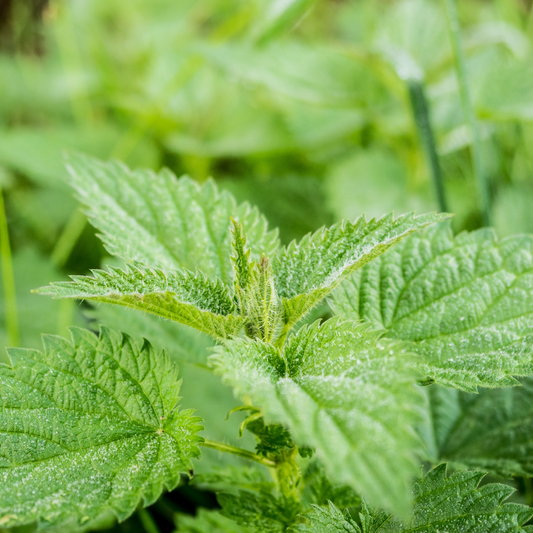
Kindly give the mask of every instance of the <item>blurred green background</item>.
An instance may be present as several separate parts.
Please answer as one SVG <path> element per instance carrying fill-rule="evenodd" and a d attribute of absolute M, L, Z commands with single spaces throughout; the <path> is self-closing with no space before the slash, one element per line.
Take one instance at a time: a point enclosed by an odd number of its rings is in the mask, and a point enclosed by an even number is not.
<path fill-rule="evenodd" d="M 257 204 L 279 231 L 284 244 L 342 218 L 445 209 L 455 214 L 455 231 L 481 227 L 488 219 L 500 236 L 533 231 L 533 12 L 531 0 L 461 0 L 458 4 L 466 76 L 479 138 L 474 137 L 461 98 L 445 0 L 17 0 L 0 0 L 0 182 L 3 200 L 0 204 L 0 250 L 3 279 L 0 285 L 0 360 L 6 360 L 4 345 L 40 346 L 41 333 L 64 333 L 73 323 L 90 327 L 97 321 L 145 335 L 155 343 L 171 345 L 189 383 L 205 383 L 201 390 L 185 381 L 183 395 L 210 423 L 212 437 L 234 439 L 236 424 L 220 422 L 235 401 L 204 368 L 204 360 L 195 355 L 210 343 L 196 335 L 141 316 L 100 308 L 93 310 L 68 301 L 54 301 L 29 293 L 34 288 L 110 261 L 92 229 L 88 226 L 65 182 L 62 152 L 73 148 L 104 158 L 115 157 L 134 167 L 167 168 L 203 181 L 210 176 L 239 199 Z M 484 208 L 478 180 L 485 182 L 489 197 Z M 221 397 L 216 413 L 199 408 Z M 435 173 L 440 174 L 441 199 L 435 185 Z"/>

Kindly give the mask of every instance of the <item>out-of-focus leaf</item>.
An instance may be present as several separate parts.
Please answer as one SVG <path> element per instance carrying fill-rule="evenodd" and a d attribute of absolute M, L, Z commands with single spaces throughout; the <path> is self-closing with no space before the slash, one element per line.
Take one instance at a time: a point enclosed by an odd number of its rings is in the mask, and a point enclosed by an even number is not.
<path fill-rule="evenodd" d="M 41 256 L 36 250 L 28 248 L 18 252 L 14 257 L 14 266 L 20 334 L 20 345 L 27 347 L 41 347 L 41 334 L 67 333 L 66 327 L 75 324 L 83 324 L 76 306 L 69 303 L 63 303 L 32 294 L 31 290 L 37 288 L 40 284 L 55 280 L 60 280 L 64 277 L 57 272 L 52 263 Z M 5 352 L 3 347 L 7 344 L 6 333 L 4 329 L 5 303 L 3 296 L 3 287 L 0 283 L 0 345 L 2 349 L 0 353 L 0 360 L 5 360 Z"/>
<path fill-rule="evenodd" d="M 68 176 L 64 163 L 64 150 L 69 149 L 81 150 L 99 157 L 108 158 L 119 141 L 122 134 L 119 130 L 111 126 L 75 128 L 77 127 L 32 128 L 0 129 L 0 163 L 25 175 L 37 184 L 43 186 L 61 188 L 71 194 L 66 181 Z M 153 146 L 148 143 L 141 143 L 136 148 L 129 160 L 132 165 L 157 166 L 158 162 L 158 156 Z"/>
<path fill-rule="evenodd" d="M 325 186 L 330 207 L 337 217 L 352 220 L 365 213 L 368 218 L 381 216 L 384 212 L 391 212 L 400 213 L 414 211 L 421 212 L 436 208 L 435 203 L 430 197 L 429 182 L 419 190 L 409 190 L 407 178 L 407 171 L 403 164 L 391 153 L 378 149 L 371 149 L 358 152 L 344 161 L 330 167 Z"/>

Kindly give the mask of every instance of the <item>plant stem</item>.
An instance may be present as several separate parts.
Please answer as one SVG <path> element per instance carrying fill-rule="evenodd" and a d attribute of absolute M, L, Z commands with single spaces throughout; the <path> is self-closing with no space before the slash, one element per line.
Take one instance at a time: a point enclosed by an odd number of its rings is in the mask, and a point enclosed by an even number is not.
<path fill-rule="evenodd" d="M 78 240 L 86 225 L 87 220 L 84 214 L 78 209 L 76 209 L 67 223 L 64 228 L 53 250 L 51 257 L 53 263 L 60 268 L 64 266 L 68 260 Z"/>
<path fill-rule="evenodd" d="M 423 81 L 411 79 L 407 81 L 412 109 L 415 122 L 419 135 L 431 172 L 439 209 L 442 213 L 448 211 L 443 180 L 442 171 L 440 165 L 434 136 L 430 121 L 429 112 L 429 108 L 426 96 Z"/>
<path fill-rule="evenodd" d="M 484 224 L 488 226 L 491 222 L 490 195 L 489 184 L 483 169 L 479 129 L 473 106 L 469 89 L 466 71 L 464 55 L 461 43 L 460 28 L 457 7 L 455 0 L 446 0 L 447 15 L 450 37 L 454 54 L 456 72 L 458 80 L 463 113 L 467 126 L 470 131 L 471 139 L 471 152 L 473 168 L 478 187 L 480 208 L 482 213 Z"/>
<path fill-rule="evenodd" d="M 199 444 L 205 447 L 217 450 L 223 452 L 232 454 L 251 460 L 272 468 L 276 466 L 275 462 L 271 460 L 244 449 L 229 445 L 212 441 L 206 439 L 206 440 L 200 443 Z"/>
<path fill-rule="evenodd" d="M 0 186 L 0 258 L 2 269 L 5 309 L 5 321 L 9 344 L 14 347 L 18 345 L 19 341 L 19 331 L 17 307 L 17 303 L 13 265 L 10 241 L 5 207 L 1 185 Z"/>
<path fill-rule="evenodd" d="M 146 533 L 160 533 L 159 529 L 150 513 L 147 509 L 138 509 L 138 515 L 140 520 Z"/>

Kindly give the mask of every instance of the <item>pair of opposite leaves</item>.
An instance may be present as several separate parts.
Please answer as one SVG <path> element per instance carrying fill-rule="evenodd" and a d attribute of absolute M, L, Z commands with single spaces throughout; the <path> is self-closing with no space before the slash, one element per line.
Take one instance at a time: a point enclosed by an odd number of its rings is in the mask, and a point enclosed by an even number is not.
<path fill-rule="evenodd" d="M 289 338 L 284 348 L 245 339 L 224 340 L 242 327 L 244 318 L 235 313 L 232 292 L 230 214 L 242 224 L 255 259 L 261 251 L 272 257 L 274 284 L 282 306 L 284 323 L 290 327 L 353 272 L 414 231 L 443 217 L 436 215 L 414 216 L 339 224 L 276 252 L 277 240 L 257 211 L 237 204 L 229 194 L 219 193 L 211 182 L 200 188 L 185 177 L 177 181 L 170 173 L 130 172 L 119 164 L 105 164 L 76 155 L 69 162 L 73 183 L 111 254 L 149 265 L 95 272 L 94 278 L 77 278 L 71 284 L 57 284 L 45 291 L 60 297 L 74 297 L 113 302 L 145 310 L 191 325 L 222 340 L 212 359 L 213 366 L 239 394 L 250 396 L 270 420 L 287 424 L 297 441 L 313 446 L 333 477 L 352 485 L 374 504 L 402 512 L 409 500 L 409 481 L 415 471 L 412 450 L 417 446 L 409 427 L 416 418 L 417 395 L 411 385 L 422 369 L 431 379 L 466 390 L 514 384 L 512 376 L 531 373 L 528 328 L 531 243 L 528 236 L 496 243 L 491 233 L 479 232 L 452 239 L 448 228 L 431 229 L 402 243 L 345 282 L 336 297 L 334 307 L 348 318 L 370 320 L 389 329 L 388 336 L 415 341 L 415 345 L 382 338 L 374 331 L 349 321 L 307 326 Z M 140 498 L 150 504 L 164 487 L 171 488 L 196 451 L 198 420 L 188 412 L 177 414 L 175 388 L 140 354 L 151 350 L 104 331 L 98 340 L 83 332 L 75 332 L 73 345 L 47 337 L 46 353 L 12 350 L 13 368 L 3 368 L 12 395 L 4 398 L 4 488 L 11 495 L 2 511 L 4 524 L 24 523 L 37 518 L 54 522 L 68 516 L 77 498 L 83 519 L 110 507 L 122 518 L 132 512 Z M 95 484 L 80 482 L 84 460 L 101 465 L 111 478 L 94 476 Z M 181 453 L 160 456 L 162 439 L 169 437 Z M 138 395 L 118 386 L 129 381 L 139 384 Z M 24 501 L 20 494 L 33 483 L 35 498 Z M 469 294 L 480 297 L 469 307 L 460 307 Z M 132 445 L 141 434 L 153 444 Z M 25 403 L 28 390 L 34 391 L 35 403 Z M 129 450 L 116 457 L 118 442 Z M 118 411 L 125 420 L 109 418 Z M 84 424 L 95 414 L 99 422 Z M 81 466 L 71 473 L 68 464 Z M 102 418 L 110 424 L 102 431 Z M 203 273 L 190 273 L 195 266 Z"/>

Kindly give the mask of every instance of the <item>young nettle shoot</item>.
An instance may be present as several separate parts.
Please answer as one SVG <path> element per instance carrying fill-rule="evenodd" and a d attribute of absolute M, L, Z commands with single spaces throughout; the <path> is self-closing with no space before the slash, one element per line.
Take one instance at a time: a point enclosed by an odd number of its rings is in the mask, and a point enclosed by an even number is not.
<path fill-rule="evenodd" d="M 498 242 L 488 229 L 453 237 L 446 214 L 408 215 L 340 222 L 283 247 L 258 210 L 237 202 L 210 181 L 201 186 L 185 176 L 178 179 L 169 172 L 132 171 L 117 162 L 106 163 L 74 153 L 68 160 L 71 183 L 109 252 L 127 263 L 38 289 L 41 294 L 123 306 L 193 328 L 212 338 L 215 344 L 206 361 L 242 404 L 235 411 L 246 414 L 239 433 L 249 432 L 256 438 L 256 450 L 203 438 L 202 411 L 180 410 L 178 368 L 168 355 L 153 348 L 150 343 L 102 327 L 98 333 L 72 328 L 71 340 L 45 335 L 44 350 L 10 349 L 11 366 L 0 366 L 0 527 L 10 527 L 37 522 L 43 526 L 96 523 L 103 514 L 113 513 L 120 521 L 179 485 L 181 474 L 192 476 L 194 461 L 201 461 L 202 446 L 242 458 L 242 467 L 222 463 L 190 481 L 218 492 L 221 511 L 205 511 L 178 524 L 178 531 L 219 531 L 364 532 L 523 531 L 533 512 L 526 506 L 503 502 L 513 490 L 494 483 L 477 487 L 483 475 L 469 467 L 497 473 L 533 473 L 532 433 L 517 438 L 524 445 L 468 448 L 454 428 L 463 423 L 472 428 L 480 414 L 465 398 L 479 387 L 497 388 L 517 386 L 517 377 L 533 374 L 533 239 L 526 235 Z M 491 439 L 506 434 L 503 401 L 494 403 L 490 424 Z M 309 312 L 328 297 L 334 316 L 313 322 L 307 319 Z M 445 462 L 464 470 L 446 476 Z M 421 464 L 435 467 L 421 478 Z"/>

